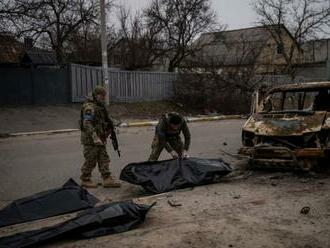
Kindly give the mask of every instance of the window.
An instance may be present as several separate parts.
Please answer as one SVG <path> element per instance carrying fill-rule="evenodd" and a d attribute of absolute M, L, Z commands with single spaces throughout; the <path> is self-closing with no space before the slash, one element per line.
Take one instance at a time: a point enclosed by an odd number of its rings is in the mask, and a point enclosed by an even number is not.
<path fill-rule="evenodd" d="M 330 111 L 330 88 L 322 91 L 293 91 L 279 92 L 275 92 L 271 94 L 262 102 L 261 109 L 262 112 L 270 112 L 289 111 L 287 112 L 294 111 L 311 111 L 315 110 L 324 111 Z"/>
<path fill-rule="evenodd" d="M 272 106 L 272 111 L 280 111 L 282 108 L 282 102 L 283 94 L 282 92 L 278 92 L 273 94 L 272 94 L 271 98 L 270 98 Z"/>
<path fill-rule="evenodd" d="M 306 92 L 304 103 L 304 110 L 311 110 L 313 109 L 314 101 L 315 103 L 315 98 L 318 93 L 319 92 Z"/>
<path fill-rule="evenodd" d="M 319 111 L 330 111 L 330 94 L 329 89 L 322 89 L 315 95 L 314 102 L 314 106 L 313 104 L 314 110 Z"/>
<path fill-rule="evenodd" d="M 304 94 L 303 92 L 286 92 L 284 101 L 283 110 L 286 111 L 291 111 L 298 110 L 302 109 L 302 106 Z"/>
<path fill-rule="evenodd" d="M 266 98 L 262 103 L 262 112 L 280 111 L 282 110 L 282 103 L 283 93 L 281 92 L 275 92 Z"/>
<path fill-rule="evenodd" d="M 278 44 L 277 47 L 277 54 L 283 54 L 284 50 L 284 48 L 283 44 Z"/>
<path fill-rule="evenodd" d="M 297 91 L 299 92 L 286 92 L 283 109 L 285 111 L 298 111 L 296 110 L 303 111 L 312 111 L 315 99 L 316 94 L 318 93 L 314 91 L 306 91 L 308 92 L 301 91 Z"/>

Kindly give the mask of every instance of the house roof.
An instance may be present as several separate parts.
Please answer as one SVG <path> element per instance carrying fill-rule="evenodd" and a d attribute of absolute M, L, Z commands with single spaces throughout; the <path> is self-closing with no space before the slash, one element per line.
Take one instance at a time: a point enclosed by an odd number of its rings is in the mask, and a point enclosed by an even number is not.
<path fill-rule="evenodd" d="M 55 54 L 46 50 L 35 47 L 28 49 L 26 49 L 23 43 L 17 40 L 13 34 L 9 33 L 0 33 L 0 64 L 6 64 L 19 65 L 22 61 L 26 63 L 27 62 L 37 65 L 52 65 L 57 64 L 57 60 Z"/>
<path fill-rule="evenodd" d="M 216 32 L 203 33 L 202 36 L 212 36 L 214 42 L 217 42 L 225 40 L 230 41 L 239 41 L 243 36 L 246 41 L 254 42 L 263 41 L 267 41 L 270 36 L 269 32 L 265 26 L 261 26 L 259 27 L 253 27 L 240 29 L 224 31 Z"/>
<path fill-rule="evenodd" d="M 53 65 L 57 64 L 57 60 L 56 56 L 53 52 L 43 51 L 31 51 L 29 50 L 24 53 L 22 60 L 22 62 L 26 63 L 30 63 L 34 65 Z"/>
<path fill-rule="evenodd" d="M 259 26 L 253 27 L 226 31 L 216 32 L 211 32 L 202 34 L 196 42 L 196 46 L 205 46 L 202 50 L 204 56 L 215 57 L 222 60 L 224 65 L 250 64 L 255 58 L 264 46 L 267 45 L 267 42 L 272 36 L 271 32 L 269 31 L 272 26 Z M 294 40 L 292 36 L 283 24 L 279 27 L 284 30 Z"/>

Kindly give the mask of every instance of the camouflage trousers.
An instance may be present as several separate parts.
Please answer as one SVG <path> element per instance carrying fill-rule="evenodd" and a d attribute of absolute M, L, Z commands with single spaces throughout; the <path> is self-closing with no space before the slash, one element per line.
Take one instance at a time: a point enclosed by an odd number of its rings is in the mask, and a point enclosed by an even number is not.
<path fill-rule="evenodd" d="M 167 138 L 166 142 L 160 142 L 158 137 L 156 134 L 153 140 L 151 148 L 152 148 L 152 151 L 149 158 L 149 161 L 157 161 L 161 153 L 165 147 L 167 142 L 171 147 L 172 147 L 179 156 L 181 156 L 183 152 L 183 148 L 184 146 L 180 136 L 176 136 L 168 138 Z"/>
<path fill-rule="evenodd" d="M 107 153 L 106 146 L 104 145 L 83 145 L 83 153 L 85 160 L 85 161 L 82 166 L 81 171 L 81 180 L 88 180 L 91 178 L 93 169 L 97 166 L 95 165 L 98 164 L 98 168 L 103 178 L 108 178 L 111 174 L 109 168 L 110 160 L 109 156 Z"/>

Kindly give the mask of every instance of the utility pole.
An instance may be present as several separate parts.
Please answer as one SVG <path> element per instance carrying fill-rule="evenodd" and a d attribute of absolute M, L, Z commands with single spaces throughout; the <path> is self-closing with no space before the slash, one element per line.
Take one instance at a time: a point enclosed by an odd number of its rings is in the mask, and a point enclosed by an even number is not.
<path fill-rule="evenodd" d="M 110 98 L 109 83 L 108 63 L 107 48 L 106 26 L 106 21 L 105 4 L 105 0 L 100 0 L 100 8 L 101 36 L 101 40 L 102 60 L 102 67 L 103 83 L 105 88 L 107 92 L 106 104 L 109 105 Z"/>

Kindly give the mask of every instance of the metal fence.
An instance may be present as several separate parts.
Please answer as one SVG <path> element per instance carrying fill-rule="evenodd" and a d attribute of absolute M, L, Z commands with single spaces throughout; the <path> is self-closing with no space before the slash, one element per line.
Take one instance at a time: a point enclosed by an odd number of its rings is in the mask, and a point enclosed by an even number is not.
<path fill-rule="evenodd" d="M 178 76 L 174 73 L 158 72 L 124 71 L 115 71 L 110 69 L 108 70 L 109 76 L 109 94 L 111 102 L 128 102 L 151 101 L 170 99 L 173 95 L 173 81 Z M 72 89 L 72 102 L 82 102 L 90 93 L 94 87 L 102 82 L 102 67 L 93 67 L 74 64 L 71 64 L 70 68 Z"/>
<path fill-rule="evenodd" d="M 140 71 L 117 71 L 109 68 L 109 91 L 110 102 L 135 102 L 146 101 L 167 100 L 173 97 L 173 82 L 177 77 L 177 73 Z M 72 98 L 72 102 L 82 102 L 90 94 L 94 87 L 102 82 L 102 67 L 94 67 L 75 64 L 71 64 L 70 67 L 72 91 L 71 89 Z M 270 86 L 287 83 L 292 83 L 292 81 L 288 75 L 258 75 L 254 80 L 260 84 L 265 84 Z M 294 82 L 301 82 L 320 81 L 323 79 L 313 78 L 308 78 L 301 76 L 297 76 Z"/>
<path fill-rule="evenodd" d="M 15 67 L 11 68 L 0 68 L 0 84 L 1 88 L 0 93 L 0 105 L 11 105 L 28 104 L 26 105 L 35 104 L 66 104 L 71 102 L 70 89 L 70 82 L 67 67 L 57 68 L 59 67 L 26 68 Z"/>

